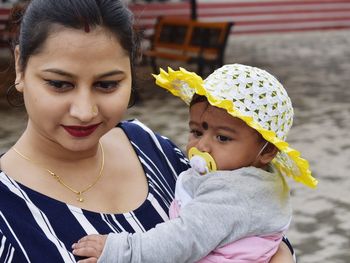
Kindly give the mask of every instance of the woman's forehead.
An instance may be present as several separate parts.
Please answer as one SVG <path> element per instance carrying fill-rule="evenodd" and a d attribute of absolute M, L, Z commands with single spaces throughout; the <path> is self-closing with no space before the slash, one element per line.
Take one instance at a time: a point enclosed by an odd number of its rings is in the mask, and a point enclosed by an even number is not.
<path fill-rule="evenodd" d="M 130 59 L 127 52 L 121 46 L 117 38 L 115 38 L 107 31 L 100 28 L 97 28 L 88 32 L 81 29 L 74 29 L 66 28 L 57 31 L 48 38 L 45 42 L 45 44 L 39 52 L 28 59 L 28 66 L 34 66 L 40 70 L 50 68 L 63 69 L 74 74 L 81 73 L 83 68 L 85 69 L 86 73 L 97 74 L 112 70 L 128 70 L 130 62 Z"/>
<path fill-rule="evenodd" d="M 70 49 L 70 47 L 75 48 L 81 48 L 83 49 L 92 46 L 95 48 L 103 47 L 107 45 L 116 45 L 121 46 L 118 38 L 114 36 L 111 32 L 99 26 L 92 29 L 87 32 L 83 29 L 78 29 L 70 28 L 58 25 L 54 25 L 50 31 L 47 38 L 43 44 L 42 48 L 44 51 L 48 49 L 52 49 L 57 50 L 64 48 Z"/>

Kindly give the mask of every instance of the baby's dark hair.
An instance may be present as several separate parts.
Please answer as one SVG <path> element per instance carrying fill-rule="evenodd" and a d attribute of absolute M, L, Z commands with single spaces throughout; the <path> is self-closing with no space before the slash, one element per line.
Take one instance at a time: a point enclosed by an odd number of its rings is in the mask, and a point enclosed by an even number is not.
<path fill-rule="evenodd" d="M 201 102 L 205 102 L 209 103 L 206 97 L 202 95 L 194 94 L 192 98 L 189 106 L 190 108 L 195 104 Z"/>

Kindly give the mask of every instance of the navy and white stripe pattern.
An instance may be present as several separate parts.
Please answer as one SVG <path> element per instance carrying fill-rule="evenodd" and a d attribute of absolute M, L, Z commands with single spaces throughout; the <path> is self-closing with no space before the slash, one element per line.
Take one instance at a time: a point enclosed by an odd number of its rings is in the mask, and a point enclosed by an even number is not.
<path fill-rule="evenodd" d="M 137 120 L 122 123 L 118 125 L 128 137 L 142 165 L 149 184 L 149 193 L 144 203 L 134 211 L 122 214 L 105 214 L 88 211 L 58 201 L 43 195 L 24 186 L 11 179 L 8 175 L 0 170 L 0 262 L 76 262 L 77 258 L 71 252 L 71 245 L 79 239 L 87 234 L 99 233 L 104 234 L 112 232 L 143 232 L 168 219 L 168 208 L 174 196 L 174 191 L 177 175 L 188 168 L 188 162 L 180 150 L 166 138 L 157 135 Z"/>

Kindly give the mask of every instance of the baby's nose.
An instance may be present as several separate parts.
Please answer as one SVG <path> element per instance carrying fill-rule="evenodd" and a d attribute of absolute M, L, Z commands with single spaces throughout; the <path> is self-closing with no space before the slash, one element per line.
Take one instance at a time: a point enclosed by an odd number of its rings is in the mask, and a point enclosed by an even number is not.
<path fill-rule="evenodd" d="M 202 136 L 202 137 L 199 141 L 196 146 L 199 150 L 203 152 L 208 152 L 209 154 L 211 149 L 210 144 L 210 138 L 207 136 Z"/>

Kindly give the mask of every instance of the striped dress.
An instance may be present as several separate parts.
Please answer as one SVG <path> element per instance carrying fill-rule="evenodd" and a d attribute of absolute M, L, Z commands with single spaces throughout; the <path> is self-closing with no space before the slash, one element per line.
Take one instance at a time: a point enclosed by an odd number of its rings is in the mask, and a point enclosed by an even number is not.
<path fill-rule="evenodd" d="M 168 212 L 169 206 L 174 196 L 174 191 L 177 175 L 188 168 L 187 160 L 179 149 L 169 140 L 154 133 L 148 128 L 138 121 L 127 121 L 118 125 L 128 137 L 142 165 L 148 181 L 149 190 L 147 198 L 141 206 L 133 211 L 121 214 L 107 214 L 88 211 L 56 200 L 39 193 L 15 181 L 0 170 L 0 262 L 51 262 L 76 262 L 79 258 L 72 255 L 71 245 L 85 235 L 97 233 L 106 234 L 112 232 L 143 232 L 152 228 L 157 224 L 168 219 Z"/>

